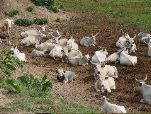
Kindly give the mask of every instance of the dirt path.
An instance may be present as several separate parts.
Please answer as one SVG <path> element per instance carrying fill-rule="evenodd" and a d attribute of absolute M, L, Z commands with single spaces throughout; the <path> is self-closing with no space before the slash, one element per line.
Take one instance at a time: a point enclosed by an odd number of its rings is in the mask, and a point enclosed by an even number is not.
<path fill-rule="evenodd" d="M 28 72 L 34 73 L 40 75 L 47 73 L 49 78 L 53 81 L 53 87 L 51 93 L 69 101 L 82 104 L 86 106 L 90 106 L 94 107 L 100 111 L 100 106 L 99 101 L 102 94 L 95 92 L 94 87 L 95 80 L 92 75 L 94 71 L 94 66 L 90 65 L 83 67 L 84 66 L 72 67 L 68 64 L 61 63 L 59 60 L 55 61 L 49 58 L 31 58 L 30 53 L 34 47 L 20 47 L 20 50 L 26 53 L 28 58 L 28 62 L 25 66 L 28 68 Z M 122 28 L 128 33 L 132 36 L 141 31 L 133 27 L 127 27 L 129 26 L 122 27 L 115 23 L 108 20 L 106 17 L 97 15 L 80 13 L 79 14 L 71 13 L 65 13 L 66 17 L 70 17 L 68 21 L 67 20 L 63 23 L 51 24 L 51 20 L 48 26 L 53 29 L 58 28 L 62 32 L 63 36 L 69 38 L 70 34 L 71 35 L 75 36 L 77 42 L 79 42 L 79 39 L 86 35 L 90 35 L 91 33 L 95 33 L 99 32 L 100 33 L 97 39 L 97 46 L 88 48 L 80 47 L 80 50 L 85 54 L 89 53 L 91 56 L 97 49 L 98 51 L 98 46 L 102 46 L 107 48 L 109 54 L 114 53 L 116 49 L 114 43 L 117 41 L 120 34 L 120 29 Z M 118 104 L 123 105 L 131 112 L 151 112 L 151 106 L 146 104 L 139 103 L 140 97 L 136 96 L 133 90 L 135 84 L 135 80 L 134 73 L 138 79 L 144 78 L 145 74 L 150 74 L 151 70 L 150 64 L 151 62 L 151 58 L 145 56 L 147 50 L 147 46 L 137 43 L 138 50 L 136 54 L 138 58 L 138 64 L 134 67 L 122 66 L 118 64 L 116 65 L 119 72 L 119 77 L 116 81 L 116 85 L 117 89 L 110 95 L 108 97 L 112 102 Z M 71 70 L 76 72 L 77 76 L 76 80 L 72 83 L 64 84 L 57 82 L 56 77 L 56 68 L 62 67 L 66 70 Z M 15 26 L 11 31 L 12 41 L 13 43 L 17 43 L 20 38 L 19 33 L 30 28 L 19 27 Z M 39 15 L 38 8 L 33 16 Z M 3 43 L 0 48 L 4 48 L 7 46 Z M 151 85 L 151 79 L 149 76 L 148 81 Z M 26 14 L 26 16 L 32 18 L 31 15 Z M 61 13 L 59 14 L 52 14 L 55 15 L 62 15 Z M 48 15 L 44 13 L 43 15 Z M 22 10 L 26 7 L 23 5 L 24 8 Z M 25 14 L 20 14 L 23 15 L 25 16 Z M 33 26 L 29 27 L 32 28 Z"/>

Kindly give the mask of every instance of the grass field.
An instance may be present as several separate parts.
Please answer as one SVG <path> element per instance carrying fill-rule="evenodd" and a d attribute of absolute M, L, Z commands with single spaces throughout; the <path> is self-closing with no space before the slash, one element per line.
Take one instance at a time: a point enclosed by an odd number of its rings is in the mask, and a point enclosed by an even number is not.
<path fill-rule="evenodd" d="M 151 29 L 151 20 L 150 22 L 151 16 L 151 0 L 69 0 L 56 0 L 56 4 L 59 5 L 63 5 L 63 8 L 67 11 L 79 11 L 95 13 L 99 13 L 107 15 L 109 18 L 121 24 L 128 24 L 136 26 L 141 28 L 145 30 L 147 30 Z"/>
<path fill-rule="evenodd" d="M 99 113 L 96 110 L 90 107 L 86 107 L 78 104 L 70 103 L 60 99 L 60 100 L 56 98 L 51 96 L 50 94 L 44 98 L 38 98 L 28 96 L 26 93 L 22 93 L 20 94 L 8 94 L 7 97 L 12 99 L 13 97 L 13 102 L 12 102 L 6 106 L 8 107 L 1 107 L 0 105 L 0 113 L 7 112 L 11 112 L 9 111 L 15 112 L 16 110 L 17 109 L 28 112 L 40 112 L 44 113 L 45 112 L 53 114 L 60 113 L 66 114 L 69 113 L 81 113 L 88 114 L 86 113 L 93 114 Z"/>

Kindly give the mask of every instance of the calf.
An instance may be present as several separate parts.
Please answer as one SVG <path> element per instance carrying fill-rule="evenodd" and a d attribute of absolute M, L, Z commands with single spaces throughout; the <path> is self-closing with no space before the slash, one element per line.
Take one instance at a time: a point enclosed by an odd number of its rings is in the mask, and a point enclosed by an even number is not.
<path fill-rule="evenodd" d="M 74 80 L 76 76 L 75 72 L 69 71 L 65 71 L 61 68 L 62 69 L 58 69 L 57 71 L 58 75 L 57 73 L 57 79 L 62 82 L 63 81 L 65 83 L 69 82 L 73 82 L 73 80 Z"/>

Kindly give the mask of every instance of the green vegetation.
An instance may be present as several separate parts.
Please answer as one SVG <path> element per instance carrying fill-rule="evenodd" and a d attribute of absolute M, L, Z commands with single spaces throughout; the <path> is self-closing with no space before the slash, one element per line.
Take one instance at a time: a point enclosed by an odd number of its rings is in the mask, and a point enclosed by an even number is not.
<path fill-rule="evenodd" d="M 30 26 L 32 23 L 33 22 L 28 19 L 24 18 L 19 18 L 21 19 L 17 19 L 15 22 L 16 25 L 21 26 Z"/>
<path fill-rule="evenodd" d="M 151 29 L 151 20 L 150 22 L 151 14 L 151 1 L 149 0 L 71 0 L 73 1 L 65 0 L 57 0 L 55 1 L 56 5 L 62 5 L 64 9 L 64 10 L 71 11 L 81 11 L 95 13 L 101 13 L 106 15 L 111 19 L 116 21 L 121 24 L 127 24 L 134 25 L 143 29 L 147 29 L 147 30 Z"/>
<path fill-rule="evenodd" d="M 1 87 L 5 88 L 5 89 L 9 91 L 7 92 L 16 93 L 20 93 L 24 91 L 25 91 L 32 97 L 44 97 L 48 92 L 50 87 L 51 88 L 52 86 L 51 81 L 47 79 L 47 78 L 46 74 L 42 79 L 42 80 L 37 79 L 37 78 L 32 75 L 28 76 L 21 76 L 16 79 L 12 79 L 7 77 L 0 77 Z"/>
<path fill-rule="evenodd" d="M 59 10 L 57 6 L 55 6 L 55 0 L 30 0 L 37 6 L 44 6 L 51 11 L 53 11 L 55 13 L 59 12 Z"/>
<path fill-rule="evenodd" d="M 35 24 L 40 25 L 47 24 L 48 22 L 49 21 L 45 18 L 36 18 L 34 21 Z"/>
<path fill-rule="evenodd" d="M 29 12 L 33 12 L 34 8 L 31 6 L 30 6 L 25 9 Z"/>
<path fill-rule="evenodd" d="M 37 6 L 43 6 L 50 7 L 54 5 L 54 0 L 30 0 Z"/>
<path fill-rule="evenodd" d="M 38 79 L 35 75 L 31 75 L 19 76 L 19 77 L 15 79 L 12 76 L 11 78 L 11 73 L 15 71 L 16 70 L 16 66 L 22 66 L 23 68 L 22 64 L 12 56 L 11 52 L 7 51 L 3 51 L 5 52 L 1 52 L 0 59 L 0 89 L 4 88 L 4 89 L 8 91 L 8 93 L 4 95 L 13 101 L 5 106 L 7 107 L 1 106 L 0 107 L 0 113 L 7 112 L 15 112 L 16 110 L 17 109 L 22 110 L 25 112 L 30 112 L 57 113 L 88 113 L 95 114 L 97 113 L 96 110 L 91 108 L 82 106 L 78 104 L 69 103 L 63 100 L 61 100 L 52 96 L 49 92 L 49 91 L 52 86 L 52 84 L 50 80 L 48 80 L 46 75 L 43 76 L 42 79 Z M 7 69 L 10 75 L 9 78 L 6 74 L 5 76 L 5 70 L 2 69 Z"/>
<path fill-rule="evenodd" d="M 66 113 L 75 114 L 79 113 L 82 114 L 80 113 L 87 114 L 95 114 L 97 113 L 96 110 L 90 107 L 85 107 L 81 105 L 72 103 L 69 103 L 63 100 L 59 100 L 59 99 L 50 95 L 50 94 L 45 97 L 32 97 L 28 96 L 25 92 L 25 94 L 18 94 L 15 96 L 15 100 L 10 104 L 11 107 L 15 109 L 18 108 L 28 112 L 30 112 L 51 113 L 60 114 L 58 113 L 68 114 Z"/>
<path fill-rule="evenodd" d="M 5 11 L 5 15 L 10 17 L 14 17 L 15 15 L 19 14 L 19 11 L 14 9 L 10 10 L 12 11 L 6 12 Z"/>
<path fill-rule="evenodd" d="M 15 71 L 17 67 L 23 68 L 23 63 L 21 62 L 17 59 L 11 55 L 11 51 L 5 50 L 6 51 L 1 51 L 0 54 L 0 75 L 4 75 L 9 76 Z"/>

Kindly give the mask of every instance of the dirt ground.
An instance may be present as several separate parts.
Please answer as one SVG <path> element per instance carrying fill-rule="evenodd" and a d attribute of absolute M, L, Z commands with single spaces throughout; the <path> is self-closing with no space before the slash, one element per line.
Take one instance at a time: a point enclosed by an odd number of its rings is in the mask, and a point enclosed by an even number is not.
<path fill-rule="evenodd" d="M 97 93 L 94 89 L 94 85 L 95 81 L 92 75 L 94 72 L 94 66 L 90 64 L 84 67 L 80 66 L 73 67 L 68 64 L 63 63 L 59 60 L 56 61 L 50 58 L 45 58 L 41 57 L 33 58 L 30 57 L 30 53 L 35 47 L 25 47 L 19 46 L 21 52 L 25 52 L 27 56 L 28 61 L 25 65 L 25 69 L 30 73 L 34 73 L 38 75 L 42 75 L 46 72 L 48 76 L 53 82 L 53 87 L 51 93 L 62 98 L 74 103 L 79 103 L 85 106 L 90 106 L 100 110 L 100 99 L 103 94 L 101 93 Z M 92 56 L 96 50 L 98 50 L 100 46 L 106 47 L 110 55 L 111 54 L 116 51 L 115 43 L 120 35 L 120 30 L 121 28 L 126 32 L 133 36 L 141 31 L 141 30 L 135 27 L 131 26 L 121 26 L 114 22 L 108 20 L 107 17 L 100 15 L 84 13 L 74 13 L 62 12 L 58 14 L 51 13 L 47 11 L 41 16 L 52 15 L 58 15 L 58 17 L 63 17 L 61 21 L 67 24 L 56 23 L 53 17 L 49 18 L 50 22 L 49 21 L 48 27 L 53 29 L 57 29 L 61 32 L 63 37 L 69 38 L 70 35 L 73 35 L 77 42 L 84 36 L 99 32 L 99 34 L 97 37 L 97 46 L 88 48 L 84 47 L 79 47 L 83 54 L 87 54 L 88 53 Z M 151 69 L 150 65 L 151 63 L 151 58 L 146 56 L 147 50 L 147 45 L 141 44 L 136 41 L 138 51 L 134 54 L 138 57 L 138 61 L 137 65 L 133 67 L 123 66 L 119 64 L 116 64 L 119 74 L 118 73 L 119 78 L 115 80 L 117 89 L 113 91 L 111 95 L 107 95 L 111 102 L 114 103 L 125 106 L 128 112 L 151 112 L 151 105 L 143 104 L 139 102 L 141 97 L 137 96 L 134 91 L 135 83 L 135 77 L 138 79 L 143 79 L 147 73 L 149 75 L 147 83 L 151 84 L 151 75 L 150 77 Z M 62 67 L 66 70 L 70 70 L 74 71 L 77 75 L 76 79 L 73 83 L 65 84 L 58 82 L 56 78 L 56 69 Z M 33 27 L 34 25 L 30 27 L 18 27 L 15 25 L 11 31 L 11 40 L 14 44 L 19 42 L 20 36 L 20 32 L 28 29 Z M 34 18 L 32 17 L 40 14 L 37 12 L 41 10 L 38 7 L 33 15 L 29 14 L 25 14 L 23 10 L 25 7 L 24 3 L 22 3 L 23 8 L 21 8 L 22 14 L 18 15 L 20 16 L 24 15 L 26 17 Z M 3 49 L 7 47 L 5 43 L 0 44 L 0 49 Z M 17 4 L 16 7 L 17 7 L 22 4 Z M 28 1 L 26 4 L 30 4 Z"/>

